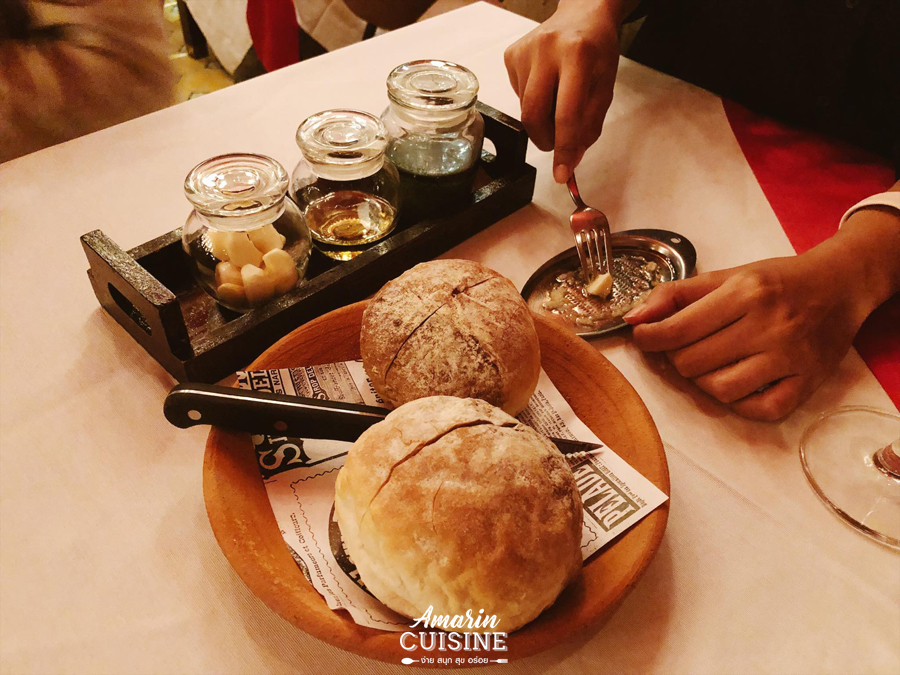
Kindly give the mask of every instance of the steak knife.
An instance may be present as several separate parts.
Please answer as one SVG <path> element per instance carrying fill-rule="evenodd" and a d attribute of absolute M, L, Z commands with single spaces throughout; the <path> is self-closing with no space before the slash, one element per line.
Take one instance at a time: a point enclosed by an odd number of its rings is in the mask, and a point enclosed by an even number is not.
<path fill-rule="evenodd" d="M 391 410 L 378 407 L 326 400 L 292 396 L 204 384 L 180 384 L 173 388 L 167 396 L 164 405 L 164 414 L 168 421 L 176 427 L 185 428 L 201 425 L 211 425 L 231 430 L 253 434 L 277 434 L 292 437 L 337 440 L 353 442 L 369 427 L 383 420 Z M 602 446 L 595 443 L 548 437 L 564 455 L 593 450 Z"/>

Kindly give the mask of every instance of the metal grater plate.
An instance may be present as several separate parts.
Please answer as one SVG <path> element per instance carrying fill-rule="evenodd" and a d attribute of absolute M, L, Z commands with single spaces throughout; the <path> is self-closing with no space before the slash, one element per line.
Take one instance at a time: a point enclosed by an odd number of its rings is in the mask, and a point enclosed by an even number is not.
<path fill-rule="evenodd" d="M 585 338 L 603 335 L 628 325 L 621 317 L 633 307 L 638 305 L 654 286 L 664 282 L 686 278 L 693 272 L 696 264 L 696 252 L 692 244 L 683 236 L 666 230 L 641 229 L 612 233 L 611 240 L 614 285 L 610 298 L 604 301 L 583 294 L 579 261 L 574 247 L 559 254 L 540 267 L 525 284 L 522 294 L 531 309 L 541 315 L 552 317 Z"/>

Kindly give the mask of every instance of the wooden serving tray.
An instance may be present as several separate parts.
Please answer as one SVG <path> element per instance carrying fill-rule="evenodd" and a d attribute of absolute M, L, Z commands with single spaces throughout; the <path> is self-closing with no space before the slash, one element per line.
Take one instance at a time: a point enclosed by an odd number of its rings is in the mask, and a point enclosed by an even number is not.
<path fill-rule="evenodd" d="M 90 266 L 88 274 L 100 305 L 178 381 L 215 382 L 248 365 L 250 360 L 299 325 L 340 306 L 366 298 L 391 279 L 420 262 L 430 260 L 532 201 L 536 170 L 525 162 L 528 137 L 520 122 L 479 101 L 478 109 L 484 118 L 486 142 L 492 143 L 496 154 L 483 151 L 470 200 L 448 215 L 415 222 L 401 219 L 395 231 L 352 260 L 340 264 L 313 248 L 305 281 L 292 292 L 244 315 L 222 308 L 195 283 L 181 245 L 181 228 L 132 249 L 125 251 L 98 229 L 80 237 Z"/>
<path fill-rule="evenodd" d="M 250 436 L 213 428 L 208 437 L 204 465 L 203 489 L 210 523 L 223 553 L 251 591 L 281 617 L 322 641 L 364 656 L 397 664 L 405 657 L 419 659 L 424 652 L 402 650 L 399 634 L 356 625 L 344 611 L 332 611 L 296 565 L 280 533 L 265 491 Z M 652 418 L 637 393 L 613 365 L 588 344 L 545 318 L 535 316 L 544 370 L 583 422 L 619 455 L 665 493 L 669 494 L 668 468 L 663 446 Z M 554 605 L 529 624 L 508 636 L 506 658 L 512 661 L 547 649 L 597 627 L 608 618 L 641 576 L 657 551 L 666 527 L 669 506 L 668 501 L 587 561 L 579 578 L 565 590 Z M 285 336 L 250 365 L 252 370 L 323 364 L 359 358 L 360 324 L 365 301 L 326 314 Z"/>

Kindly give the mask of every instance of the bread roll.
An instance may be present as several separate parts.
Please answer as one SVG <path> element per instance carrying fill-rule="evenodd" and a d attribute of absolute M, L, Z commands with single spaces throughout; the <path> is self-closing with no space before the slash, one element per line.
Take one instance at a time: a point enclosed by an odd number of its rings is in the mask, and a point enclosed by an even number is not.
<path fill-rule="evenodd" d="M 395 407 L 417 398 L 438 395 L 480 398 L 514 415 L 524 409 L 535 389 L 540 372 L 540 348 L 531 313 L 511 282 L 497 273 L 475 262 L 462 260 L 438 260 L 418 265 L 384 286 L 369 303 L 362 318 L 361 350 L 364 367 L 375 389 L 386 403 Z"/>
<path fill-rule="evenodd" d="M 492 630 L 509 633 L 537 617 L 581 570 L 582 505 L 572 472 L 563 456 L 548 439 L 482 400 L 432 396 L 405 404 L 362 434 L 350 451 L 336 482 L 335 509 L 345 546 L 369 591 L 390 608 L 412 619 L 420 618 L 431 605 L 433 615 L 481 615 L 496 615 L 500 623 Z"/>

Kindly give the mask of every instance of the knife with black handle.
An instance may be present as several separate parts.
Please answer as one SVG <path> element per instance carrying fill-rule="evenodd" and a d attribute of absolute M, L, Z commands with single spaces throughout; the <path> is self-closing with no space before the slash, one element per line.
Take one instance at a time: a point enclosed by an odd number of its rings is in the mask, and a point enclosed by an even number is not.
<path fill-rule="evenodd" d="M 180 384 L 171 390 L 164 403 L 164 413 L 168 421 L 176 427 L 185 428 L 201 425 L 209 425 L 252 434 L 276 434 L 291 437 L 354 441 L 369 427 L 384 419 L 390 411 L 384 408 L 341 402 L 269 393 L 205 384 Z M 596 449 L 600 444 L 549 437 L 564 455 Z"/>

